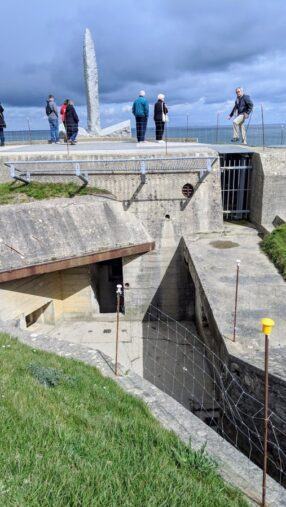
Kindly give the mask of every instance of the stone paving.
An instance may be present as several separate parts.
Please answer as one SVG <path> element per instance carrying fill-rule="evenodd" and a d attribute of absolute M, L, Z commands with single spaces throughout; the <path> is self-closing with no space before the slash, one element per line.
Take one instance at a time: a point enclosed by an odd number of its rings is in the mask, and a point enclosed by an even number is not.
<path fill-rule="evenodd" d="M 36 349 L 52 352 L 64 357 L 79 360 L 98 368 L 103 375 L 114 379 L 127 392 L 138 397 L 144 401 L 158 421 L 166 428 L 173 431 L 186 443 L 191 442 L 193 448 L 199 451 L 205 444 L 207 453 L 218 463 L 219 470 L 224 479 L 242 490 L 254 506 L 260 504 L 262 474 L 261 470 L 210 428 L 172 398 L 130 370 L 127 372 L 120 369 L 120 376 L 115 378 L 114 367 L 109 358 L 100 352 L 80 345 L 59 340 L 50 336 L 40 335 L 34 336 L 17 328 L 13 324 L 7 325 L 1 324 L 0 331 L 8 333 L 18 338 L 22 342 Z M 286 507 L 286 497 L 285 490 L 275 481 L 268 477 L 267 482 L 267 505 L 274 507 Z"/>

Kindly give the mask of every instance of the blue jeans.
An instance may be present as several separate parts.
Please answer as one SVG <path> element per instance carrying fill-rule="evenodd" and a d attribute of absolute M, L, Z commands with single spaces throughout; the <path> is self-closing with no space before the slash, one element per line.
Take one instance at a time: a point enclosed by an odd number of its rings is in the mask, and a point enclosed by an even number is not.
<path fill-rule="evenodd" d="M 50 126 L 51 141 L 53 142 L 57 142 L 59 139 L 59 123 L 58 118 L 48 118 L 48 119 Z"/>
<path fill-rule="evenodd" d="M 5 143 L 4 131 L 2 127 L 0 127 L 0 144 L 3 146 Z"/>
<path fill-rule="evenodd" d="M 137 116 L 136 118 L 136 122 L 137 138 L 138 142 L 141 142 L 145 140 L 145 136 L 148 118 L 149 117 Z"/>

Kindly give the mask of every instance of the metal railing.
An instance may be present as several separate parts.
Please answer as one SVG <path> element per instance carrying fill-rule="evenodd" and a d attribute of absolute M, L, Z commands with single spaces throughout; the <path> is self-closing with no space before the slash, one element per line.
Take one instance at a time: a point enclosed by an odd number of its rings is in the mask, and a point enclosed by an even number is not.
<path fill-rule="evenodd" d="M 147 173 L 152 174 L 152 173 L 161 174 L 177 172 L 199 172 L 201 177 L 206 173 L 211 171 L 213 165 L 218 158 L 215 156 L 205 156 L 198 153 L 197 156 L 186 157 L 156 158 L 149 157 L 143 158 L 113 159 L 99 160 L 48 160 L 10 161 L 4 164 L 9 168 L 11 178 L 28 184 L 34 176 L 66 176 L 77 177 L 82 180 L 84 184 L 88 184 L 89 176 L 104 174 L 137 174 L 145 177 Z"/>
<path fill-rule="evenodd" d="M 231 122 L 228 124 L 221 124 L 210 126 L 194 126 L 189 116 L 179 117 L 176 115 L 169 124 L 164 134 L 164 139 L 170 142 L 174 139 L 178 139 L 188 141 L 197 139 L 199 143 L 216 144 L 229 144 L 232 137 L 232 127 Z M 255 119 L 253 118 L 250 125 L 247 124 L 247 138 L 249 146 L 273 146 L 282 147 L 286 145 L 286 124 L 267 124 L 263 127 L 258 123 L 259 119 L 257 115 Z M 47 142 L 50 137 L 50 130 L 23 129 L 18 131 L 6 130 L 4 132 L 6 144 L 15 143 L 25 143 L 30 144 Z M 146 139 L 151 140 L 155 140 L 155 131 L 154 124 L 150 118 L 146 132 Z M 136 137 L 136 129 L 132 128 L 132 143 Z"/>

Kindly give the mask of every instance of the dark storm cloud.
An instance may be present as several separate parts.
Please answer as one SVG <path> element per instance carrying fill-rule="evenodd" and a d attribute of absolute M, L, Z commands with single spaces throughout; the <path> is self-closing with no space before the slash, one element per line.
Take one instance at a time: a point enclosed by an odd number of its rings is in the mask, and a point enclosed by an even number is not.
<path fill-rule="evenodd" d="M 100 90 L 103 103 L 121 103 L 130 101 L 140 88 L 144 87 L 152 97 L 162 90 L 167 93 L 171 103 L 195 102 L 203 96 L 205 104 L 218 104 L 233 96 L 233 89 L 237 84 L 245 84 L 251 92 L 257 94 L 257 98 L 273 102 L 285 99 L 284 83 L 285 77 L 283 54 L 286 44 L 284 33 L 286 17 L 285 0 L 239 2 L 231 0 L 147 0 L 141 5 L 132 0 L 110 0 L 106 2 L 85 0 L 61 1 L 51 0 L 45 10 L 41 1 L 31 0 L 25 4 L 17 0 L 12 0 L 2 8 L 2 36 L 6 43 L 5 53 L 1 55 L 0 99 L 13 106 L 41 105 L 47 94 L 51 91 L 59 98 L 72 97 L 79 103 L 84 103 L 84 86 L 82 72 L 82 42 L 84 29 L 88 26 L 92 31 L 95 41 L 100 73 Z"/>

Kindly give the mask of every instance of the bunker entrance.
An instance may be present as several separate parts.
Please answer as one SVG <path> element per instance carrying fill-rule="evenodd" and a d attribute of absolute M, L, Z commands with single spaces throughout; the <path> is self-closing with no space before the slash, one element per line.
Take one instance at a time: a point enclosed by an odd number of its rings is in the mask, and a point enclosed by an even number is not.
<path fill-rule="evenodd" d="M 122 258 L 118 258 L 93 264 L 90 268 L 91 278 L 91 285 L 98 303 L 100 313 L 112 313 L 116 312 L 117 301 L 116 298 L 116 288 L 117 284 L 123 285 L 123 279 Z M 122 297 L 120 311 L 124 314 L 124 301 Z"/>
<path fill-rule="evenodd" d="M 221 181 L 222 200 L 224 220 L 236 220 L 249 219 L 250 209 L 251 181 L 252 163 L 251 154 L 236 154 L 226 154 L 220 155 Z"/>

